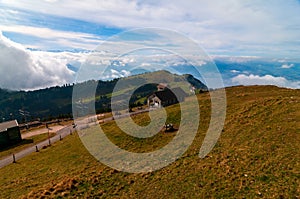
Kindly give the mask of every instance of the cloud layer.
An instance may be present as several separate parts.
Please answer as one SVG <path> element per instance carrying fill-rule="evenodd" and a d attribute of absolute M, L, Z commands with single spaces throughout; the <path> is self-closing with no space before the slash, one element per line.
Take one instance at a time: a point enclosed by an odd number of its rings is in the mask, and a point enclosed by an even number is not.
<path fill-rule="evenodd" d="M 96 1 L 98 0 L 83 1 L 63 0 L 40 1 L 33 3 L 26 1 L 17 0 L 13 1 L 7 0 L 0 1 L 5 5 L 17 9 L 21 9 L 61 17 L 65 17 L 90 22 L 104 26 L 117 27 L 125 29 L 147 27 L 167 28 L 178 31 L 190 37 L 195 40 L 208 51 L 212 53 L 222 54 L 249 55 L 261 55 L 297 57 L 299 53 L 300 17 L 299 13 L 300 3 L 296 0 L 280 0 L 276 1 L 270 0 L 263 1 L 255 0 L 248 0 L 242 1 L 236 0 L 220 1 L 216 0 L 210 1 L 189 0 L 185 1 L 173 1 L 169 0 L 161 1 L 142 1 L 138 0 L 134 1 L 124 0 Z M 9 9 L 12 11 L 2 14 L 12 16 L 11 19 L 18 20 L 18 13 L 13 9 Z"/>
<path fill-rule="evenodd" d="M 275 85 L 275 86 L 291 88 L 295 88 L 299 89 L 300 87 L 300 81 L 290 81 L 283 77 L 275 77 L 271 75 L 266 75 L 262 76 L 250 74 L 250 75 L 241 74 L 231 79 L 234 84 L 245 85 Z"/>
<path fill-rule="evenodd" d="M 34 89 L 63 84 L 72 82 L 74 78 L 74 73 L 66 68 L 66 64 L 68 63 L 67 57 L 66 55 L 64 60 L 60 54 L 60 57 L 51 56 L 51 53 L 39 52 L 38 51 L 34 52 L 27 50 L 21 45 L 11 41 L 5 37 L 0 33 L 0 72 L 1 76 L 0 81 L 0 87 L 3 88 L 18 90 L 19 89 Z"/>

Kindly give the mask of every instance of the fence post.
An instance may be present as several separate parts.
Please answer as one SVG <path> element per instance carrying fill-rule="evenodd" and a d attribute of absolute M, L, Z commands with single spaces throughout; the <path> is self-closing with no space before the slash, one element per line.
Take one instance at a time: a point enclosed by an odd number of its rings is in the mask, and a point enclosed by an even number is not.
<path fill-rule="evenodd" d="M 62 139 L 61 134 L 60 136 L 60 142 Z"/>
<path fill-rule="evenodd" d="M 36 144 L 36 152 L 39 152 L 38 147 Z"/>
<path fill-rule="evenodd" d="M 13 153 L 13 163 L 16 163 L 15 153 L 14 155 Z"/>

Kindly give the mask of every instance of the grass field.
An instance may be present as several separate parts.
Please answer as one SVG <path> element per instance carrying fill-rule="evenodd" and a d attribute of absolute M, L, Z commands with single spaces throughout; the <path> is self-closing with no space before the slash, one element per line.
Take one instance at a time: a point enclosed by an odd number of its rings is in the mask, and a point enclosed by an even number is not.
<path fill-rule="evenodd" d="M 210 102 L 208 93 L 198 95 L 199 105 L 201 110 L 200 127 L 194 141 L 188 150 L 181 158 L 164 168 L 150 173 L 134 174 L 117 171 L 102 164 L 92 157 L 82 144 L 77 134 L 71 135 L 49 147 L 20 160 L 16 163 L 0 169 L 0 198 L 96 198 L 100 197 L 107 198 L 300 198 L 300 90 L 283 89 L 272 86 L 252 86 L 226 88 L 227 98 L 227 114 L 224 128 L 221 136 L 213 150 L 203 160 L 198 157 L 199 150 L 210 120 Z M 132 151 L 139 152 L 152 151 L 158 149 L 168 143 L 174 136 L 176 132 L 166 134 L 160 133 L 150 138 L 144 139 L 133 138 L 121 132 L 113 121 L 102 125 L 107 137 L 120 147 Z M 166 108 L 169 116 L 168 121 L 178 125 L 180 112 L 177 105 Z M 148 118 L 147 114 L 134 116 L 134 121 L 141 125 L 146 125 Z"/>

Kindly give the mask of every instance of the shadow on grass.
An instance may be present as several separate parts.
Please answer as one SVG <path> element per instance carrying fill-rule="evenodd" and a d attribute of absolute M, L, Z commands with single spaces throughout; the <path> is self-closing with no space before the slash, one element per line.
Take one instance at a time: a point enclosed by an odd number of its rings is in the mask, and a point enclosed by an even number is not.
<path fill-rule="evenodd" d="M 171 133 L 176 132 L 179 130 L 177 128 L 171 127 L 173 128 L 166 129 L 165 128 L 164 133 Z"/>
<path fill-rule="evenodd" d="M 21 142 L 11 145 L 3 147 L 0 148 L 0 152 L 6 151 L 7 150 L 12 149 L 19 146 L 29 144 L 34 142 L 34 140 L 32 139 L 23 139 Z"/>

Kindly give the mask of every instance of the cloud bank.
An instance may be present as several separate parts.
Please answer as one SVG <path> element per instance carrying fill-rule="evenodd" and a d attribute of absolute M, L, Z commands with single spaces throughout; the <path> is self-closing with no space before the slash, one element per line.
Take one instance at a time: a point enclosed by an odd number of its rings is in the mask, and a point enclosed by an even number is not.
<path fill-rule="evenodd" d="M 300 89 L 300 81 L 290 81 L 283 77 L 275 77 L 271 75 L 266 75 L 262 76 L 251 74 L 249 75 L 241 74 L 231 79 L 234 84 L 245 85 L 273 85 L 281 87 L 294 88 Z"/>
<path fill-rule="evenodd" d="M 60 54 L 59 58 L 49 53 L 41 52 L 33 52 L 26 49 L 21 45 L 12 41 L 5 37 L 0 33 L 0 72 L 1 76 L 0 81 L 0 87 L 14 90 L 25 89 L 23 90 L 43 88 L 49 86 L 60 85 L 72 82 L 74 78 L 74 72 L 70 71 L 66 66 L 69 60 L 63 59 Z"/>
<path fill-rule="evenodd" d="M 261 1 L 257 0 L 230 0 L 226 1 L 214 0 L 210 1 L 198 0 L 176 1 L 166 0 L 162 1 L 120 0 L 101 1 L 96 0 L 84 1 L 62 0 L 43 0 L 33 3 L 26 1 L 17 0 L 13 1 L 9 0 L 0 0 L 4 5 L 10 7 L 10 12 L 2 13 L 6 19 L 19 21 L 18 8 L 33 13 L 40 13 L 60 17 L 62 22 L 67 18 L 75 19 L 111 27 L 116 27 L 126 30 L 132 28 L 151 27 L 172 29 L 185 34 L 195 40 L 209 52 L 218 54 L 255 55 L 266 55 L 271 56 L 277 55 L 298 57 L 299 51 L 300 19 L 299 11 L 300 3 L 298 0 L 280 0 L 276 1 L 270 0 Z M 36 19 L 39 24 L 44 22 Z M 70 31 L 72 31 L 72 27 L 67 27 Z M 8 24 L 14 24 L 12 20 Z"/>
<path fill-rule="evenodd" d="M 294 67 L 294 64 L 283 64 L 281 67 L 281 68 L 288 69 Z"/>

